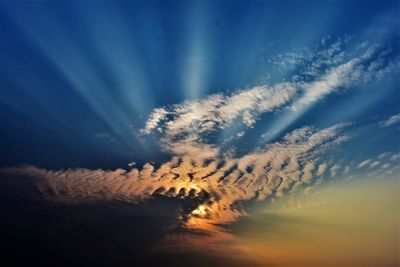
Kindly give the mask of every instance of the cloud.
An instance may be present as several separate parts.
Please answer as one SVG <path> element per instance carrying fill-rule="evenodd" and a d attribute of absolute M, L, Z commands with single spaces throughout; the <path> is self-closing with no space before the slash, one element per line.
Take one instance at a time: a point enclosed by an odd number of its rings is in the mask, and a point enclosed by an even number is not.
<path fill-rule="evenodd" d="M 337 174 L 337 173 L 341 168 L 341 166 L 337 164 L 334 165 L 334 166 L 330 168 L 331 177 L 335 177 Z"/>
<path fill-rule="evenodd" d="M 360 169 L 366 166 L 372 162 L 372 159 L 368 159 L 363 161 L 357 166 L 357 169 Z"/>
<path fill-rule="evenodd" d="M 295 92 L 296 88 L 290 83 L 285 83 L 270 87 L 265 85 L 261 86 L 257 86 L 251 89 L 239 91 L 231 95 L 227 96 L 223 94 L 215 94 L 199 100 L 186 101 L 182 104 L 175 105 L 165 108 L 158 108 L 153 111 L 142 132 L 148 134 L 155 128 L 160 127 L 160 131 L 164 132 L 167 136 L 171 138 L 188 135 L 194 133 L 204 133 L 212 131 L 217 128 L 222 129 L 230 125 L 235 119 L 240 118 L 245 125 L 252 126 L 256 121 L 258 115 L 281 106 L 289 101 Z"/>
<path fill-rule="evenodd" d="M 388 175 L 397 174 L 400 168 L 398 164 L 393 164 L 393 161 L 399 160 L 399 155 L 392 152 L 385 152 L 376 156 L 362 161 L 356 165 L 355 169 L 365 172 L 362 174 L 371 177 L 375 177 L 376 179 L 380 179 L 384 178 Z M 350 163 L 345 169 L 344 174 L 348 175 L 354 163 Z"/>
<path fill-rule="evenodd" d="M 350 170 L 350 166 L 346 166 L 344 170 L 344 174 L 347 174 Z"/>
<path fill-rule="evenodd" d="M 245 132 L 243 131 L 242 131 L 238 133 L 237 132 L 236 137 L 238 137 L 239 138 L 244 136 Z"/>
<path fill-rule="evenodd" d="M 135 162 L 131 162 L 127 164 L 128 166 L 129 167 L 133 167 L 137 164 Z"/>
<path fill-rule="evenodd" d="M 317 174 L 314 166 L 319 164 L 318 173 L 323 164 L 319 163 L 323 154 L 347 139 L 344 129 L 349 125 L 339 124 L 325 129 L 319 130 L 309 127 L 304 127 L 287 134 L 282 140 L 256 150 L 241 157 L 226 155 L 212 160 L 196 156 L 191 157 L 187 152 L 181 156 L 175 156 L 158 167 L 148 162 L 140 169 L 92 170 L 80 168 L 55 171 L 43 169 L 27 165 L 0 169 L 1 177 L 24 177 L 31 180 L 44 198 L 51 201 L 67 203 L 75 203 L 112 200 L 119 200 L 129 202 L 135 202 L 144 200 L 158 194 L 173 197 L 193 199 L 197 203 L 189 217 L 188 225 L 199 219 L 213 223 L 224 223 L 233 221 L 244 214 L 235 204 L 241 201 L 256 199 L 262 200 L 268 197 L 278 197 L 299 187 L 310 183 Z"/>
<path fill-rule="evenodd" d="M 338 40 L 320 51 L 313 53 L 309 51 L 305 59 L 300 61 L 303 65 L 301 73 L 286 81 L 270 85 L 264 84 L 226 94 L 222 93 L 214 94 L 199 99 L 186 101 L 182 103 L 154 109 L 150 115 L 144 127 L 140 132 L 146 136 L 154 132 L 158 136 L 163 148 L 168 152 L 175 153 L 178 147 L 182 148 L 181 154 L 185 151 L 191 150 L 191 145 L 195 150 L 199 143 L 210 145 L 210 138 L 216 131 L 238 126 L 251 128 L 255 126 L 261 115 L 283 109 L 291 109 L 294 113 L 306 108 L 331 94 L 347 88 L 381 78 L 390 73 L 394 73 L 400 69 L 400 62 L 399 57 L 396 53 L 392 43 L 381 44 L 377 43 L 364 43 L 353 48 L 345 50 L 351 38 L 343 38 Z M 398 118 L 394 117 L 390 123 L 394 123 Z M 178 145 L 179 141 L 184 143 Z"/>
<path fill-rule="evenodd" d="M 378 157 L 378 159 L 383 159 L 390 155 L 392 153 L 388 152 L 383 152 L 385 153 L 381 153 Z"/>
<path fill-rule="evenodd" d="M 352 72 L 355 65 L 356 59 L 353 59 L 348 62 L 338 66 L 333 69 L 318 80 L 312 83 L 305 84 L 303 88 L 304 92 L 302 96 L 292 106 L 293 109 L 297 110 L 304 106 L 311 104 L 323 98 L 323 97 L 337 89 L 340 86 L 346 85 L 350 78 Z"/>
<path fill-rule="evenodd" d="M 158 123 L 165 118 L 168 113 L 165 109 L 161 108 L 155 108 L 150 115 L 148 120 L 147 120 L 145 128 L 140 131 L 144 134 L 150 134 L 152 130 L 156 127 L 157 127 Z"/>
<path fill-rule="evenodd" d="M 355 55 L 349 59 L 344 61 L 340 60 L 325 59 L 325 64 L 331 65 L 325 73 L 319 78 L 312 82 L 303 84 L 303 95 L 293 103 L 292 108 L 296 110 L 316 102 L 320 100 L 327 95 L 336 91 L 341 88 L 349 87 L 353 85 L 372 81 L 377 78 L 381 78 L 389 73 L 393 73 L 399 70 L 400 68 L 398 55 L 393 56 L 393 59 L 387 60 L 387 54 L 392 48 L 383 47 L 378 45 L 372 45 L 365 49 L 363 49 L 363 54 Z"/>
<path fill-rule="evenodd" d="M 372 168 L 374 168 L 380 165 L 381 163 L 379 161 L 375 161 L 371 163 L 370 166 Z"/>
<path fill-rule="evenodd" d="M 395 114 L 397 115 L 394 115 L 383 121 L 379 123 L 381 127 L 388 127 L 398 123 L 400 120 L 400 114 Z"/>
<path fill-rule="evenodd" d="M 327 165 L 326 164 L 322 164 L 320 165 L 319 166 L 317 172 L 317 176 L 322 176 L 325 172 L 327 168 Z"/>
<path fill-rule="evenodd" d="M 388 163 L 386 163 L 382 165 L 381 168 L 383 169 L 387 169 L 391 167 L 392 166 Z"/>

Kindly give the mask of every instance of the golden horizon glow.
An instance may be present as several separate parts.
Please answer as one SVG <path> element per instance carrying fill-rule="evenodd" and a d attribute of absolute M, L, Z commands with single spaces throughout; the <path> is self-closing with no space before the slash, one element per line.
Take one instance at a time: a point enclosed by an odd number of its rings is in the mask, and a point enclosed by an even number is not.
<path fill-rule="evenodd" d="M 274 266 L 322 266 L 329 262 L 330 266 L 398 266 L 399 262 L 399 221 L 398 192 L 399 184 L 398 177 L 381 179 L 367 179 L 354 182 L 334 184 L 322 187 L 311 194 L 302 193 L 297 195 L 279 200 L 256 211 L 252 216 L 251 222 L 241 226 L 243 227 L 227 249 L 241 250 L 242 255 L 260 264 L 268 263 Z"/>

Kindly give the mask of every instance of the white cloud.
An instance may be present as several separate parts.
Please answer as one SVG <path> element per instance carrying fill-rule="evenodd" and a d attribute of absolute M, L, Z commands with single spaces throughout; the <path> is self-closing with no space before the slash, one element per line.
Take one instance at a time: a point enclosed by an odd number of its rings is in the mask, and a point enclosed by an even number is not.
<path fill-rule="evenodd" d="M 304 87 L 304 92 L 303 96 L 292 105 L 292 108 L 296 110 L 313 103 L 321 99 L 321 98 L 337 89 L 337 87 L 344 85 L 348 82 L 349 77 L 355 65 L 355 60 L 353 59 L 348 62 L 338 66 L 333 69 L 325 75 L 320 79 L 312 83 L 306 84 Z"/>
<path fill-rule="evenodd" d="M 400 154 L 396 154 L 392 155 L 390 159 L 392 160 L 390 161 L 396 161 L 400 160 Z"/>
<path fill-rule="evenodd" d="M 388 119 L 381 122 L 380 121 L 380 126 L 383 127 L 388 127 L 398 123 L 399 121 L 400 123 L 400 114 L 395 114 L 397 115 L 394 115 L 388 118 Z"/>
<path fill-rule="evenodd" d="M 145 128 L 140 131 L 144 134 L 150 134 L 152 130 L 156 127 L 161 120 L 163 120 L 168 113 L 164 108 L 157 108 L 153 110 L 153 111 L 150 115 L 148 120 L 147 120 Z"/>
<path fill-rule="evenodd" d="M 372 159 L 368 159 L 363 161 L 357 166 L 357 170 L 358 169 L 362 168 L 366 166 L 372 162 Z"/>
<path fill-rule="evenodd" d="M 350 170 L 350 166 L 346 166 L 344 170 L 344 174 L 347 174 Z"/>
<path fill-rule="evenodd" d="M 372 168 L 374 168 L 380 165 L 381 163 L 379 161 L 375 161 L 371 163 L 370 166 Z"/>
<path fill-rule="evenodd" d="M 239 138 L 244 136 L 245 132 L 243 131 L 240 132 L 235 135 Z"/>
<path fill-rule="evenodd" d="M 129 167 L 133 167 L 137 164 L 135 162 L 131 162 L 127 164 L 128 166 Z"/>
<path fill-rule="evenodd" d="M 334 165 L 334 166 L 330 168 L 331 177 L 335 177 L 337 174 L 337 173 L 341 168 L 341 166 L 337 164 Z"/>
<path fill-rule="evenodd" d="M 183 103 L 155 109 L 150 115 L 144 128 L 140 133 L 149 134 L 155 130 L 159 131 L 164 138 L 160 139 L 165 143 L 164 147 L 170 147 L 171 143 L 185 141 L 187 146 L 191 142 L 195 148 L 200 143 L 208 143 L 207 138 L 210 133 L 236 125 L 240 121 L 245 127 L 253 127 L 257 122 L 262 114 L 285 108 L 291 108 L 295 111 L 305 108 L 342 88 L 347 88 L 352 85 L 367 82 L 388 73 L 392 73 L 400 68 L 397 56 L 390 61 L 386 58 L 391 48 L 376 44 L 370 44 L 362 45 L 352 51 L 344 53 L 344 48 L 350 38 L 339 39 L 314 55 L 309 54 L 305 62 L 304 73 L 295 77 L 288 82 L 283 82 L 272 85 L 261 85 L 243 90 L 239 90 L 231 94 L 213 94 L 201 99 L 187 101 Z M 398 117 L 393 117 L 389 123 L 393 123 Z"/>
<path fill-rule="evenodd" d="M 385 153 L 381 153 L 378 157 L 378 159 L 382 159 L 385 158 L 391 154 L 390 152 L 383 152 Z"/>
<path fill-rule="evenodd" d="M 165 109 L 155 109 L 150 116 L 143 133 L 149 133 L 159 125 L 169 138 L 185 135 L 209 132 L 227 127 L 235 120 L 239 117 L 246 126 L 252 126 L 256 121 L 258 116 L 262 113 L 270 111 L 283 105 L 290 100 L 295 92 L 293 85 L 289 83 L 283 83 L 273 87 L 263 86 L 257 86 L 248 90 L 239 91 L 229 96 L 218 94 L 211 95 L 203 99 L 197 100 L 187 101 L 182 104 L 171 106 Z"/>
<path fill-rule="evenodd" d="M 388 163 L 386 163 L 382 165 L 381 168 L 383 169 L 387 169 L 391 167 L 392 166 Z"/>

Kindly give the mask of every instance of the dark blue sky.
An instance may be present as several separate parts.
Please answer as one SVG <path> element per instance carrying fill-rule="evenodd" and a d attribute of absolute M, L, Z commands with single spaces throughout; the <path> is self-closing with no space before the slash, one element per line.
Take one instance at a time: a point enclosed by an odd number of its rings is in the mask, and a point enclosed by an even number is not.
<path fill-rule="evenodd" d="M 382 53 L 388 46 L 391 51 L 378 58 L 388 64 L 398 56 L 399 39 L 392 29 L 398 27 L 394 22 L 399 16 L 399 2 L 371 1 L 293 2 L 172 2 L 168 3 L 114 2 L 105 1 L 80 3 L 54 2 L 1 2 L 0 7 L 0 151 L 0 165 L 31 164 L 49 168 L 70 167 L 109 167 L 123 166 L 130 162 L 158 161 L 165 157 L 154 138 L 141 136 L 138 131 L 144 127 L 149 113 L 157 107 L 181 103 L 186 100 L 201 98 L 214 93 L 226 93 L 266 83 L 270 85 L 291 80 L 297 75 L 302 75 L 315 59 L 315 55 L 339 42 L 345 57 L 358 51 L 364 42 L 376 43 Z M 398 149 L 398 129 L 378 127 L 379 122 L 399 113 L 398 80 L 392 72 L 383 79 L 373 79 L 367 83 L 349 85 L 343 92 L 330 95 L 284 124 L 285 112 L 262 115 L 261 126 L 255 126 L 244 141 L 237 141 L 238 152 L 246 152 L 249 147 L 257 147 L 262 141 L 259 136 L 268 131 L 277 133 L 268 142 L 290 130 L 306 125 L 325 127 L 342 122 L 354 122 L 362 126 L 375 127 L 374 134 L 365 133 L 349 145 L 355 153 L 371 154 Z M 230 128 L 212 137 L 213 142 L 218 142 L 240 131 Z M 366 142 L 372 145 L 365 151 Z M 319 66 L 323 71 L 328 66 Z"/>

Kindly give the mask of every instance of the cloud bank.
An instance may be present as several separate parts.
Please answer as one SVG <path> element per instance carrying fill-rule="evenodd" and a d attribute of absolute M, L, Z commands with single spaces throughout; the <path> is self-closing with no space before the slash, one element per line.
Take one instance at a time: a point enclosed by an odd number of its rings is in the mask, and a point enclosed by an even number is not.
<path fill-rule="evenodd" d="M 197 205 L 189 216 L 188 226 L 192 226 L 193 220 L 202 219 L 213 224 L 231 222 L 244 214 L 236 204 L 241 201 L 256 199 L 263 200 L 269 197 L 282 195 L 321 180 L 321 168 L 326 168 L 326 163 L 321 162 L 321 155 L 350 137 L 344 132 L 348 124 L 340 124 L 321 130 L 317 130 L 310 127 L 304 127 L 287 134 L 281 141 L 268 145 L 242 157 L 226 156 L 220 159 L 208 158 L 194 158 L 186 156 L 175 156 L 169 161 L 157 167 L 149 163 L 145 164 L 142 169 L 133 168 L 129 170 L 119 169 L 113 171 L 80 169 L 71 169 L 56 171 L 42 169 L 32 166 L 23 166 L 7 168 L 0 171 L 2 177 L 23 177 L 33 180 L 35 187 L 45 199 L 56 202 L 71 203 L 111 200 L 118 200 L 130 202 L 135 202 L 149 198 L 157 194 L 173 197 L 190 198 L 196 201 Z"/>

